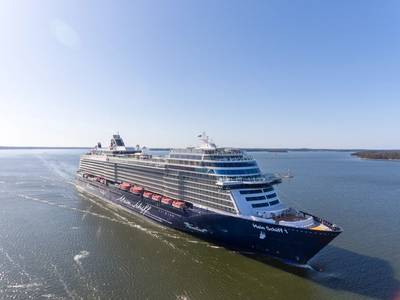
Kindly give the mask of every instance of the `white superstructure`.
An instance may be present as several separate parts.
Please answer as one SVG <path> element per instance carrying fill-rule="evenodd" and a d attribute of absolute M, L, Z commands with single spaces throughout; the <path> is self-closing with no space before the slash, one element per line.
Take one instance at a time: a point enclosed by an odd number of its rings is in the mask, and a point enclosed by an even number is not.
<path fill-rule="evenodd" d="M 141 186 L 147 190 L 164 196 L 182 200 L 191 203 L 196 206 L 226 214 L 231 214 L 249 218 L 258 218 L 274 222 L 287 222 L 283 216 L 291 211 L 280 202 L 273 185 L 279 179 L 271 175 L 262 174 L 255 160 L 242 150 L 227 148 L 218 148 L 204 132 L 199 136 L 201 143 L 199 147 L 179 149 L 172 149 L 166 156 L 153 156 L 137 150 L 127 150 L 123 141 L 119 135 L 114 135 L 109 149 L 98 147 L 81 158 L 79 171 L 102 177 L 113 182 L 129 182 Z M 305 218 L 290 218 L 289 224 L 297 226 L 309 226 Z M 280 215 L 281 219 L 277 220 Z"/>

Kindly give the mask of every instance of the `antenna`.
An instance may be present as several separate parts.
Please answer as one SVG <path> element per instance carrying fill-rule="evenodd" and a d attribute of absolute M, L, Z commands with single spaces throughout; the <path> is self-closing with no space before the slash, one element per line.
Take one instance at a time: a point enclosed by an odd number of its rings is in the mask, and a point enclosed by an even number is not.
<path fill-rule="evenodd" d="M 207 149 L 213 149 L 217 148 L 213 141 L 208 137 L 204 131 L 203 130 L 202 134 L 198 135 L 199 138 L 202 143 L 200 144 L 200 148 Z"/>

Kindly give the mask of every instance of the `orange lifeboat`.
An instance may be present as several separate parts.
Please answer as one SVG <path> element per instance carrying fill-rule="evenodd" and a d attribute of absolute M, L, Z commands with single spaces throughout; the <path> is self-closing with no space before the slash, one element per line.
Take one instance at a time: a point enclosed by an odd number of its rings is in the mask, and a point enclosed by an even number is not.
<path fill-rule="evenodd" d="M 171 205 L 173 202 L 173 200 L 167 197 L 162 197 L 161 203 L 162 202 L 164 204 Z"/>
<path fill-rule="evenodd" d="M 152 197 L 153 193 L 146 191 L 143 193 L 143 197 L 151 199 L 150 198 Z"/>
<path fill-rule="evenodd" d="M 185 203 L 182 201 L 180 201 L 176 200 L 178 201 L 173 201 L 172 205 L 173 207 L 181 209 L 185 207 Z"/>
<path fill-rule="evenodd" d="M 124 182 L 120 184 L 119 187 L 121 189 L 125 191 L 128 191 L 130 189 L 131 185 L 131 184 Z"/>
<path fill-rule="evenodd" d="M 160 201 L 162 197 L 162 196 L 157 194 L 153 194 L 152 198 L 151 199 L 155 201 Z"/>
<path fill-rule="evenodd" d="M 143 191 L 144 190 L 143 188 L 138 186 L 135 186 L 130 188 L 130 192 L 136 194 L 136 195 L 140 195 Z"/>

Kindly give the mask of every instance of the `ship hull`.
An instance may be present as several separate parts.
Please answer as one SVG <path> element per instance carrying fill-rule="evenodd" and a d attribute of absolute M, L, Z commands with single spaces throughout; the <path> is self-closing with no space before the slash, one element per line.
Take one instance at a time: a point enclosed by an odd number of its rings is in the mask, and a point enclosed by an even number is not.
<path fill-rule="evenodd" d="M 304 264 L 338 235 L 341 231 L 319 231 L 278 225 L 226 214 L 221 214 L 197 207 L 186 209 L 180 209 L 154 201 L 132 193 L 123 191 L 115 187 L 88 180 L 80 176 L 76 177 L 76 185 L 79 191 L 120 206 L 129 211 L 140 215 L 169 227 L 182 231 L 227 247 L 241 251 L 248 251 L 270 256 L 297 264 Z"/>

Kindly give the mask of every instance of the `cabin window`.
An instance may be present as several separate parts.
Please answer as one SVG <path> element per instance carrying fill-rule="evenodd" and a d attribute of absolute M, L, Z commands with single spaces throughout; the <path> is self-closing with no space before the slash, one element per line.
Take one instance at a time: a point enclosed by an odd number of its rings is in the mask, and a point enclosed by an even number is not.
<path fill-rule="evenodd" d="M 240 194 L 251 194 L 262 193 L 262 190 L 258 189 L 259 190 L 244 190 L 240 191 Z"/>
<path fill-rule="evenodd" d="M 225 170 L 217 169 L 215 170 L 216 174 L 226 175 L 243 174 L 247 174 L 260 173 L 260 171 L 258 168 L 255 168 L 251 169 L 243 169 Z"/>
<path fill-rule="evenodd" d="M 275 200 L 268 203 L 272 206 L 273 205 L 275 205 L 279 203 L 279 200 Z"/>
<path fill-rule="evenodd" d="M 256 196 L 252 197 L 246 197 L 246 200 L 249 201 L 265 200 L 265 196 Z"/>
<path fill-rule="evenodd" d="M 265 207 L 269 205 L 266 201 L 265 203 L 260 203 L 252 204 L 253 209 L 254 208 Z"/>
<path fill-rule="evenodd" d="M 273 194 L 266 195 L 267 199 L 271 199 L 276 197 L 277 196 L 276 193 L 271 193 Z"/>
<path fill-rule="evenodd" d="M 228 163 L 222 162 L 204 162 L 205 167 L 206 166 L 219 167 L 247 167 L 256 166 L 256 162 L 252 161 L 254 162 L 232 162 Z"/>
<path fill-rule="evenodd" d="M 267 187 L 269 188 L 264 188 L 263 191 L 265 192 L 269 192 L 273 191 L 273 188 L 271 187 Z"/>
<path fill-rule="evenodd" d="M 118 139 L 115 139 L 115 141 L 118 147 L 119 146 L 123 146 L 122 140 Z"/>

